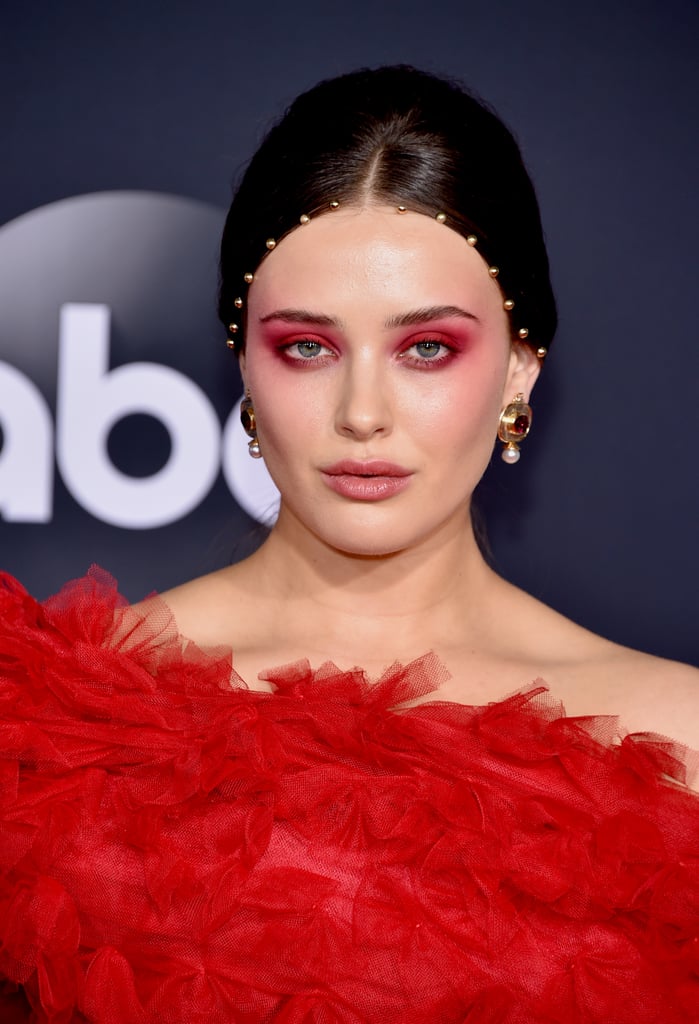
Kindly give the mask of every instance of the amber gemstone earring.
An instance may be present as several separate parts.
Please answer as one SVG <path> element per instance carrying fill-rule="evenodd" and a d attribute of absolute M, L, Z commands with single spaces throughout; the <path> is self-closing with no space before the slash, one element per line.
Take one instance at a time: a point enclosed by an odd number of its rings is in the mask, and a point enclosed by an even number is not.
<path fill-rule="evenodd" d="M 523 394 L 519 393 L 504 409 L 500 416 L 498 432 L 498 437 L 505 444 L 501 454 L 502 460 L 509 464 L 515 464 L 520 458 L 519 443 L 526 438 L 531 428 L 532 416 L 531 407 L 525 402 Z"/>
<path fill-rule="evenodd" d="M 248 445 L 249 455 L 253 458 L 260 459 L 262 455 L 257 435 L 255 415 L 252 401 L 247 391 L 240 408 L 240 417 L 241 423 L 245 432 L 251 439 Z"/>

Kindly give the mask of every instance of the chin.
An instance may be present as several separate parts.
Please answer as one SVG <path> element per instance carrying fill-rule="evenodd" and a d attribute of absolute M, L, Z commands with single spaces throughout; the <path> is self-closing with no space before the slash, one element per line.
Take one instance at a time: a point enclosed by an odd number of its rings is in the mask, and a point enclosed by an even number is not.
<path fill-rule="evenodd" d="M 409 545 L 384 544 L 377 543 L 375 544 L 359 543 L 355 545 L 348 544 L 345 537 L 342 542 L 337 544 L 327 541 L 328 546 L 332 548 L 339 553 L 353 558 L 376 559 L 397 555 L 406 549 Z"/>
<path fill-rule="evenodd" d="M 417 541 L 413 530 L 408 537 L 393 524 L 361 523 L 355 517 L 349 522 L 338 516 L 333 522 L 307 523 L 306 526 L 315 537 L 330 549 L 347 556 L 372 558 L 396 554 Z"/>
<path fill-rule="evenodd" d="M 373 559 L 393 556 L 420 546 L 438 533 L 440 528 L 440 524 L 426 524 L 422 530 L 416 530 L 414 522 L 409 530 L 400 528 L 405 526 L 405 518 L 401 516 L 401 521 L 382 524 L 358 524 L 355 520 L 351 525 L 339 523 L 335 524 L 334 529 L 316 530 L 316 536 L 333 550 L 351 557 Z"/>
<path fill-rule="evenodd" d="M 348 556 L 368 559 L 394 556 L 438 539 L 439 535 L 452 536 L 455 529 L 459 532 L 469 520 L 469 500 L 463 495 L 457 495 L 450 501 L 445 501 L 441 515 L 426 516 L 420 508 L 424 503 L 413 499 L 405 504 L 402 497 L 379 503 L 319 502 L 314 507 L 308 503 L 294 506 L 290 503 L 285 506 L 302 531 L 307 531 L 330 549 Z"/>

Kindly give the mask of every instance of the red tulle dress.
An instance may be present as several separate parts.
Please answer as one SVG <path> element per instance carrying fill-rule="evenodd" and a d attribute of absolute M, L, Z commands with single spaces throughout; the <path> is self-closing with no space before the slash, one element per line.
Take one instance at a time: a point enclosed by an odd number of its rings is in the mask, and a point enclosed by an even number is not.
<path fill-rule="evenodd" d="M 277 692 L 260 694 L 232 681 L 226 652 L 202 651 L 178 638 L 164 608 L 141 619 L 118 598 L 111 578 L 96 571 L 41 605 L 5 576 L 0 593 L 0 1021 L 85 1022 L 92 1024 L 459 1024 L 672 1024 L 699 1021 L 699 799 L 683 786 L 683 762 L 671 742 L 643 734 L 616 741 L 613 719 L 568 719 L 541 686 L 481 708 L 434 701 L 402 710 L 401 703 L 435 689 L 444 673 L 431 655 L 369 684 L 363 673 L 295 664 L 269 674 Z"/>

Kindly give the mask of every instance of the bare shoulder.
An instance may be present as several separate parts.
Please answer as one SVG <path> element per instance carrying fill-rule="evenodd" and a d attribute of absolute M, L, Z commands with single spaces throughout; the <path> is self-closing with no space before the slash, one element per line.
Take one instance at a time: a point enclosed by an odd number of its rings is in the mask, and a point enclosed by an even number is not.
<path fill-rule="evenodd" d="M 620 735 L 647 733 L 667 739 L 687 749 L 676 752 L 688 769 L 687 784 L 699 792 L 698 762 L 695 752 L 699 751 L 699 671 L 685 664 L 653 656 L 617 645 L 611 645 L 605 656 L 578 671 L 576 692 L 582 695 L 583 707 L 567 706 L 568 713 L 611 714 L 618 718 Z"/>
<path fill-rule="evenodd" d="M 216 646 L 228 641 L 231 621 L 235 621 L 234 610 L 239 600 L 239 592 L 231 580 L 231 569 L 224 569 L 194 579 L 158 595 L 158 602 L 164 602 L 172 615 L 178 632 L 184 637 L 202 646 Z M 148 600 L 139 606 L 143 611 L 148 611 Z"/>
<path fill-rule="evenodd" d="M 630 732 L 649 731 L 668 737 L 699 750 L 699 671 L 689 665 L 653 656 L 619 646 L 612 654 L 603 674 L 611 691 L 617 693 L 623 706 L 620 712 L 625 729 Z"/>
<path fill-rule="evenodd" d="M 588 630 L 520 591 L 512 599 L 517 601 L 518 623 L 517 643 L 532 671 L 536 671 L 550 687 L 553 694 L 560 697 L 569 715 L 612 715 L 617 717 L 624 732 L 650 732 L 669 737 L 694 749 L 699 749 L 699 670 L 685 664 L 650 655 L 613 642 Z"/>
<path fill-rule="evenodd" d="M 597 715 L 602 714 L 618 716 L 621 729 L 627 733 L 648 732 L 666 736 L 695 749 L 699 749 L 699 671 L 685 664 L 647 654 L 612 642 L 571 624 L 573 628 L 565 630 L 571 642 L 567 654 L 552 661 L 547 681 L 556 692 L 560 692 L 569 714 Z"/>

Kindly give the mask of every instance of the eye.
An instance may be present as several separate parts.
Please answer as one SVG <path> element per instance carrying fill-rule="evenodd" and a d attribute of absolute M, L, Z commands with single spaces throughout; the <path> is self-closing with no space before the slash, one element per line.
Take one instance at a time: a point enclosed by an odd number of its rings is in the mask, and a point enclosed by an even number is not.
<path fill-rule="evenodd" d="M 289 360 L 298 362 L 307 361 L 314 361 L 323 356 L 332 355 L 332 352 L 325 346 L 318 341 L 307 339 L 302 339 L 283 346 L 281 350 L 284 356 Z"/>
<path fill-rule="evenodd" d="M 419 356 L 430 360 L 435 358 L 440 355 L 445 346 L 440 342 L 433 340 L 426 339 L 415 344 L 412 347 Z"/>
<path fill-rule="evenodd" d="M 445 342 L 436 338 L 423 338 L 403 350 L 399 357 L 401 361 L 418 368 L 425 369 L 439 366 L 451 360 L 456 354 L 453 348 Z"/>

